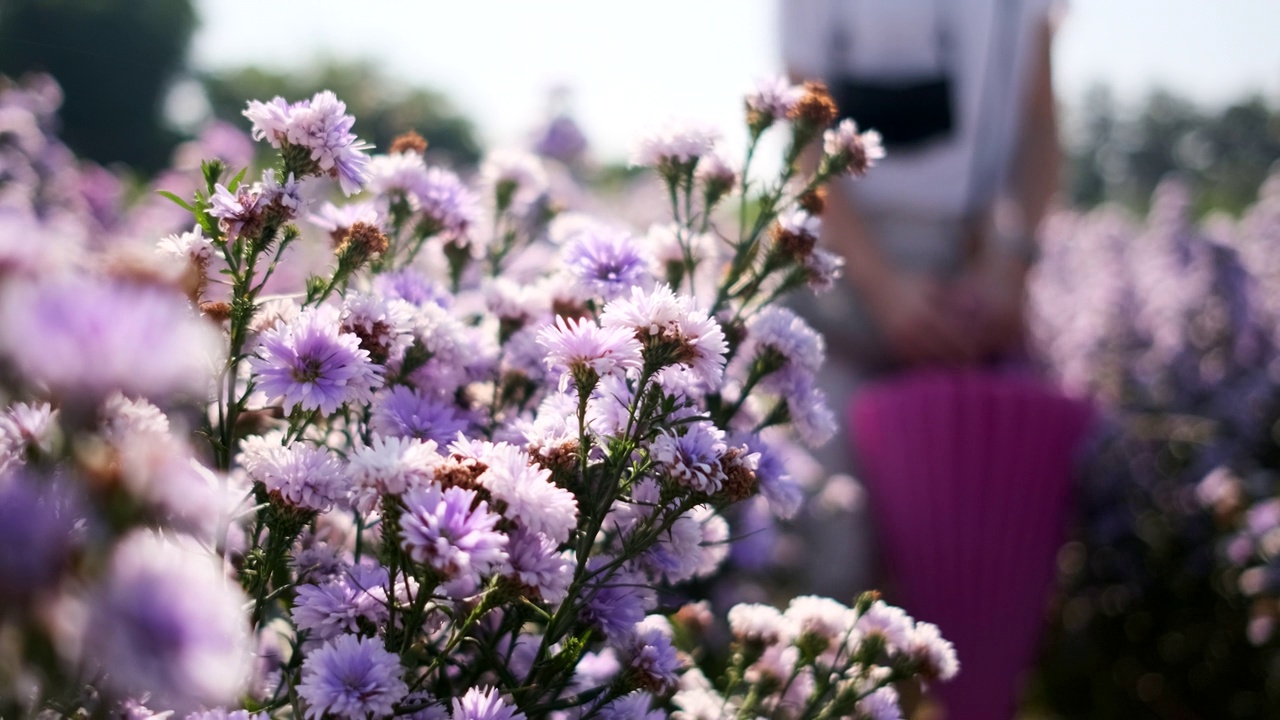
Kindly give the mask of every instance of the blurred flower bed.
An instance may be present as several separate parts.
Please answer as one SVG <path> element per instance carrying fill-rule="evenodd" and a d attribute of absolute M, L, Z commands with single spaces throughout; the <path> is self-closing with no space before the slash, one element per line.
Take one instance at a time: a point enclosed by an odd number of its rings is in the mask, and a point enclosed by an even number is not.
<path fill-rule="evenodd" d="M 1280 714 L 1280 645 L 1274 632 L 1280 591 L 1277 433 L 1280 410 L 1278 337 L 1280 306 L 1280 178 L 1273 177 L 1261 188 L 1258 200 L 1239 217 L 1213 216 L 1193 222 L 1191 193 L 1178 180 L 1168 180 L 1157 189 L 1145 221 L 1108 206 L 1085 213 L 1059 212 L 1047 229 L 1045 254 L 1031 286 L 1035 333 L 1047 366 L 1066 386 L 1096 398 L 1110 419 L 1084 462 L 1079 534 L 1059 555 L 1064 592 L 1054 611 L 1055 627 L 1037 679 L 1034 706 L 1060 717 L 1274 717 Z"/>

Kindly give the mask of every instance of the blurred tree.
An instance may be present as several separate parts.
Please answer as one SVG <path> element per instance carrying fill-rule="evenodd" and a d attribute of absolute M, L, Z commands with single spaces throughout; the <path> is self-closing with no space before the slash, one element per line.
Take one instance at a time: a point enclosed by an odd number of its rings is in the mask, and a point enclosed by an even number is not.
<path fill-rule="evenodd" d="M 348 112 L 357 118 L 354 130 L 360 138 L 373 143 L 379 152 L 385 152 L 395 137 L 412 128 L 429 141 L 428 153 L 458 165 L 471 165 L 477 162 L 480 152 L 472 124 L 456 110 L 442 94 L 431 90 L 408 87 L 391 79 L 370 61 L 344 61 L 328 59 L 309 65 L 310 69 L 297 73 L 248 67 L 210 73 L 202 79 L 215 116 L 248 128 L 248 123 L 241 114 L 248 99 L 268 99 L 278 95 L 292 101 L 308 97 L 321 90 L 329 89 L 347 104 Z"/>
<path fill-rule="evenodd" d="M 1280 111 L 1260 97 L 1251 97 L 1217 110 L 1202 109 L 1187 100 L 1164 90 L 1152 93 L 1136 112 L 1122 112 L 1109 89 L 1100 86 L 1089 89 L 1075 114 L 1075 131 L 1068 140 L 1067 187 L 1071 204 L 1085 209 L 1106 201 L 1119 202 L 1143 213 L 1158 182 L 1170 173 L 1181 173 L 1196 195 L 1199 215 L 1216 209 L 1237 213 L 1255 200 L 1258 188 L 1280 156 Z"/>
<path fill-rule="evenodd" d="M 63 140 L 78 154 L 102 163 L 123 162 L 146 172 L 164 167 L 179 136 L 162 124 L 163 101 L 171 82 L 184 69 L 189 42 L 198 22 L 191 0 L 3 0 L 0 4 L 0 73 L 16 77 L 35 70 L 51 73 L 63 88 L 65 99 L 61 112 Z"/>

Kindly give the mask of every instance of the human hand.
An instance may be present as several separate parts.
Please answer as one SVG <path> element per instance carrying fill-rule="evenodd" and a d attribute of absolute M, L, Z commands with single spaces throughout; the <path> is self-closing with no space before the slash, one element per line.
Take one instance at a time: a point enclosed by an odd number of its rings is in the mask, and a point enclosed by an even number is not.
<path fill-rule="evenodd" d="M 1015 259 L 997 257 L 977 262 L 950 284 L 946 291 L 948 306 L 955 310 L 967 335 L 973 339 L 975 352 L 980 359 L 1008 354 L 1020 348 L 1025 336 L 1025 267 Z"/>
<path fill-rule="evenodd" d="M 962 318 L 949 304 L 948 288 L 939 281 L 929 276 L 900 272 L 882 274 L 875 285 L 864 292 L 872 319 L 883 336 L 893 359 L 907 366 L 924 365 L 954 365 L 972 362 L 978 357 L 979 347 Z"/>

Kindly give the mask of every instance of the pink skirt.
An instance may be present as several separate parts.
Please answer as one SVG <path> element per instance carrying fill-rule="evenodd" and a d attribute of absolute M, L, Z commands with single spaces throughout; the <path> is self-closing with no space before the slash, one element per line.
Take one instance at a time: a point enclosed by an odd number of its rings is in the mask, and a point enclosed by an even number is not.
<path fill-rule="evenodd" d="M 1055 576 L 1055 557 L 1065 537 L 1072 504 L 1074 458 L 1094 416 L 1089 403 L 1067 397 L 1029 373 L 966 369 L 911 372 L 865 386 L 850 403 L 850 426 L 880 543 L 902 606 L 918 619 L 935 623 L 955 645 L 961 668 L 955 680 L 932 688 L 947 707 L 949 720 L 1008 720 L 1015 712 L 1020 676 L 1034 659 L 1044 620 L 1044 607 Z"/>

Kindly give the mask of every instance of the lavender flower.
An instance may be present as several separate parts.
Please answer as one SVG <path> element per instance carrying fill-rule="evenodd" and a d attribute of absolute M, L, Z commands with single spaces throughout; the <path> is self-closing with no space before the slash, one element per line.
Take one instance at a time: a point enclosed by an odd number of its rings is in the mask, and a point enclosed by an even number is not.
<path fill-rule="evenodd" d="M 594 223 L 573 234 L 562 251 L 562 262 L 580 286 L 585 298 L 601 298 L 607 301 L 620 297 L 633 287 L 650 281 L 648 269 L 652 261 L 642 252 L 642 245 L 627 233 Z"/>
<path fill-rule="evenodd" d="M 777 120 L 785 119 L 790 115 L 806 91 L 800 86 L 792 85 L 785 77 L 777 76 L 757 81 L 755 90 L 746 96 L 746 105 L 748 112 L 748 123 L 754 128 L 759 127 L 758 133 Z"/>
<path fill-rule="evenodd" d="M 177 394 L 204 394 L 221 354 L 221 338 L 214 328 L 191 312 L 183 298 L 158 288 L 112 283 L 82 276 L 62 278 L 44 283 L 14 283 L 0 297 L 0 351 L 9 358 L 22 376 L 42 384 L 61 396 L 101 399 L 116 391 L 132 396 L 163 398 Z"/>
<path fill-rule="evenodd" d="M 330 716 L 355 720 L 365 720 L 368 716 L 386 717 L 392 715 L 394 707 L 408 691 L 398 657 L 384 649 L 382 640 L 378 638 L 361 638 L 354 635 L 341 635 L 308 655 L 302 666 L 302 681 L 297 687 L 298 693 L 307 703 L 305 716 L 308 720 Z"/>
<path fill-rule="evenodd" d="M 416 270 L 409 267 L 401 270 L 380 274 L 375 277 L 373 287 L 374 293 L 386 298 L 403 300 L 418 308 L 430 305 L 448 307 L 453 299 L 444 289 Z"/>
<path fill-rule="evenodd" d="M 885 151 L 879 133 L 873 130 L 859 133 L 856 123 L 851 119 L 846 118 L 840 122 L 836 128 L 825 131 L 823 136 L 824 144 L 823 167 L 833 174 L 849 173 L 861 177 L 879 160 L 885 158 Z"/>
<path fill-rule="evenodd" d="M 754 361 L 764 376 L 760 384 L 761 389 L 784 396 L 809 387 L 822 362 L 825 352 L 825 344 L 821 336 L 808 326 L 803 319 L 787 308 L 772 306 L 764 308 L 747 322 L 747 337 L 739 356 Z"/>
<path fill-rule="evenodd" d="M 519 527 L 544 534 L 557 543 L 566 542 L 577 524 L 578 506 L 574 494 L 550 482 L 551 471 L 531 464 L 531 459 L 526 452 L 501 442 L 484 454 L 482 460 L 489 467 L 475 480 L 492 494 L 495 506 L 501 508 L 501 514 Z"/>
<path fill-rule="evenodd" d="M 710 422 L 700 421 L 689 425 L 682 435 L 664 430 L 654 440 L 650 449 L 650 453 L 663 472 L 681 484 L 695 491 L 710 495 L 719 491 L 725 479 L 724 471 L 721 461 L 728 449 L 723 431 Z"/>
<path fill-rule="evenodd" d="M 792 628 L 784 619 L 782 613 L 772 606 L 753 603 L 743 603 L 731 608 L 728 615 L 729 626 L 735 638 L 743 642 L 771 645 L 790 640 Z"/>
<path fill-rule="evenodd" d="M 169 708 L 182 709 L 231 703 L 237 699 L 247 680 L 252 658 L 247 619 L 242 609 L 246 601 L 236 583 L 227 582 L 216 559 L 198 550 L 166 542 L 147 531 L 137 531 L 123 539 L 114 550 L 102 583 L 91 594 L 85 628 L 84 660 L 105 674 L 104 684 L 115 692 L 136 696 L 149 692 L 154 700 Z"/>
<path fill-rule="evenodd" d="M 403 385 L 398 385 L 376 395 L 373 401 L 370 427 L 376 433 L 387 436 L 411 438 L 444 444 L 468 428 L 468 423 L 454 403 L 422 392 Z"/>
<path fill-rule="evenodd" d="M 557 606 L 566 598 L 575 568 L 572 552 L 557 552 L 558 543 L 541 533 L 519 529 L 510 536 L 508 551 L 508 566 L 503 573 L 520 584 L 525 591 L 553 607 Z"/>
<path fill-rule="evenodd" d="M 472 687 L 462 697 L 454 698 L 451 720 L 525 720 L 525 715 L 514 706 L 508 704 L 495 688 Z"/>
<path fill-rule="evenodd" d="M 359 493 L 369 498 L 360 506 L 366 511 L 371 508 L 374 501 L 381 495 L 401 495 L 409 489 L 423 485 L 432 478 L 435 467 L 442 459 L 436 451 L 436 442 L 424 441 L 414 438 L 374 435 L 368 445 L 358 444 L 348 456 L 348 472 Z"/>
<path fill-rule="evenodd" d="M 423 215 L 429 222 L 430 227 L 443 234 L 448 239 L 456 240 L 465 237 L 478 220 L 479 202 L 475 195 L 453 172 L 437 167 L 430 167 L 414 190 L 416 201 Z"/>
<path fill-rule="evenodd" d="M 507 536 L 495 529 L 501 517 L 489 511 L 487 503 L 477 500 L 475 491 L 456 487 L 444 489 L 435 484 L 412 489 L 404 497 L 405 512 L 401 522 L 402 547 L 415 562 L 423 563 L 442 574 L 447 581 L 445 591 L 452 596 L 461 597 L 473 594 L 485 576 L 500 568 L 506 559 Z"/>
<path fill-rule="evenodd" d="M 337 246 L 349 233 L 350 228 L 359 222 L 385 230 L 384 218 L 373 201 L 359 201 L 337 206 L 330 202 L 325 202 L 318 210 L 306 217 L 313 225 L 328 232 Z"/>
<path fill-rule="evenodd" d="M 354 117 L 345 114 L 346 106 L 331 91 L 321 91 L 310 100 L 290 106 L 285 134 L 288 143 L 309 150 L 311 159 L 320 170 L 337 179 L 344 193 L 349 196 L 360 190 L 368 178 L 366 166 L 369 160 L 363 151 L 371 146 L 358 140 L 350 131 L 355 121 Z M 258 132 L 255 122 L 255 137 Z"/>
<path fill-rule="evenodd" d="M 914 627 L 907 651 L 922 667 L 921 673 L 928 678 L 934 678 L 945 681 L 952 679 L 959 672 L 959 665 L 953 645 L 942 637 L 937 626 L 926 622 L 918 622 Z"/>
<path fill-rule="evenodd" d="M 583 619 L 597 628 L 613 643 L 617 643 L 630 636 L 635 626 L 656 603 L 656 594 L 648 582 L 638 573 L 623 569 L 597 575 L 583 594 L 589 599 L 582 611 Z M 587 566 L 589 570 L 595 570 L 608 563 L 612 559 L 606 555 L 596 555 L 589 560 Z"/>
<path fill-rule="evenodd" d="M 630 160 L 631 165 L 660 168 L 678 166 L 692 167 L 701 156 L 710 152 L 719 138 L 719 131 L 707 125 L 686 121 L 673 120 L 643 135 L 633 147 Z"/>
<path fill-rule="evenodd" d="M 311 640 L 326 640 L 344 633 L 360 633 L 363 629 L 361 621 L 368 627 L 376 628 L 387 621 L 389 616 L 387 589 L 390 583 L 387 570 L 379 566 L 356 565 L 340 576 L 323 584 L 303 584 L 298 586 L 296 599 L 292 612 L 292 619 L 299 630 L 309 631 Z"/>
<path fill-rule="evenodd" d="M 250 366 L 257 372 L 260 389 L 269 397 L 282 400 L 287 413 L 299 408 L 304 411 L 319 410 L 325 415 L 329 415 L 348 402 L 369 401 L 375 389 L 382 384 L 381 368 L 371 363 L 368 351 L 360 348 L 360 339 L 356 335 L 340 332 L 336 314 L 322 309 L 309 309 L 293 321 L 265 332 L 260 339 L 257 354 L 249 359 Z"/>
<path fill-rule="evenodd" d="M 611 701 L 600 710 L 598 717 L 602 720 L 665 720 L 667 715 L 661 708 L 651 709 L 654 698 L 649 692 L 637 691 Z"/>
<path fill-rule="evenodd" d="M 648 293 L 637 287 L 632 288 L 630 297 L 618 299 L 606 305 L 599 320 L 603 327 L 622 327 L 630 329 L 645 348 L 645 360 L 654 362 L 661 367 L 675 363 L 686 366 L 700 382 L 712 387 L 718 386 L 723 374 L 724 358 L 728 347 L 723 333 L 718 324 L 704 312 L 690 308 L 688 298 L 677 298 L 668 286 L 661 285 Z"/>
<path fill-rule="evenodd" d="M 671 628 L 663 616 L 650 616 L 636 626 L 628 648 L 627 672 L 635 686 L 657 694 L 664 694 L 677 685 L 679 671 L 685 665 L 671 642 Z"/>
<path fill-rule="evenodd" d="M 891 686 L 886 686 L 876 690 L 866 697 L 858 701 L 856 705 L 859 716 L 872 720 L 902 720 L 901 710 L 899 706 L 899 697 L 896 690 Z"/>
<path fill-rule="evenodd" d="M 346 479 L 342 464 L 330 450 L 303 442 L 296 442 L 286 447 L 281 445 L 279 434 L 266 436 L 253 436 L 243 440 L 238 458 L 250 479 L 263 484 L 268 492 L 295 507 L 323 512 L 329 510 L 334 503 L 345 496 Z"/>
<path fill-rule="evenodd" d="M 24 471 L 10 472 L 0 476 L 0 576 L 6 579 L 0 586 L 0 609 L 25 601 L 38 591 L 49 588 L 59 577 L 69 559 L 69 553 L 73 546 L 73 524 L 78 514 L 69 485 L 64 481 L 51 481 L 31 476 Z"/>
<path fill-rule="evenodd" d="M 261 230 L 264 211 L 267 203 L 263 201 L 261 186 L 241 184 L 234 193 L 221 184 L 216 184 L 207 212 L 212 217 L 218 219 L 220 229 L 232 240 L 243 235 L 252 236 Z"/>
<path fill-rule="evenodd" d="M 633 329 L 619 326 L 601 327 L 588 319 L 574 320 L 557 317 L 555 325 L 543 329 L 538 336 L 538 343 L 547 349 L 546 363 L 549 369 L 560 374 L 559 388 L 563 393 L 571 377 L 580 393 L 590 393 L 599 377 L 615 375 L 624 377 L 630 371 L 639 371 L 643 363 L 641 346 Z"/>

